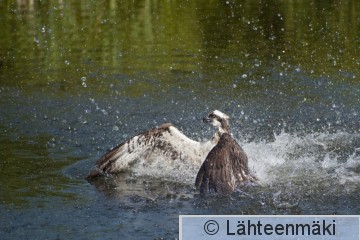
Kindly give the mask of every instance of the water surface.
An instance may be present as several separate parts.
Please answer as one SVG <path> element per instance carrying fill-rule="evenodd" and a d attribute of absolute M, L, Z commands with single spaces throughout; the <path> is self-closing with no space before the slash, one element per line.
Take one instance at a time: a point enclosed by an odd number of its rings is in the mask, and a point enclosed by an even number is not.
<path fill-rule="evenodd" d="M 178 237 L 178 214 L 360 214 L 359 202 L 360 160 L 359 108 L 360 102 L 360 1 L 272 1 L 149 1 L 22 1 L 0 0 L 0 182 L 0 234 L 5 238 L 63 239 L 73 237 L 87 239 L 173 239 Z M 154 169 L 104 178 L 90 184 L 84 179 L 97 159 L 109 149 L 135 134 L 166 122 L 171 122 L 194 140 L 205 140 L 211 138 L 212 130 L 201 123 L 201 118 L 214 109 L 219 109 L 230 116 L 234 136 L 249 155 L 251 168 L 260 178 L 261 186 L 244 188 L 230 197 L 200 198 L 192 186 L 197 171 L 183 166 L 177 171 L 165 171 Z"/>

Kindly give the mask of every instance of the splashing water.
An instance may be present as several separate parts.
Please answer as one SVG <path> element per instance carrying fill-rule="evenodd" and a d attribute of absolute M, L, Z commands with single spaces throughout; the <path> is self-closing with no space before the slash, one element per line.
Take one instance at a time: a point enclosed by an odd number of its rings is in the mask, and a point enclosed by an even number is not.
<path fill-rule="evenodd" d="M 340 189 L 344 184 L 348 187 L 352 184 L 356 184 L 360 182 L 359 170 L 360 168 L 360 152 L 356 146 L 360 141 L 360 135 L 342 132 L 332 133 L 315 133 L 303 135 L 290 134 L 282 131 L 280 134 L 275 135 L 275 140 L 271 142 L 263 141 L 254 142 L 238 141 L 242 146 L 249 157 L 249 166 L 252 171 L 259 179 L 260 184 L 264 186 L 268 185 L 289 184 L 306 184 L 315 188 L 325 188 L 331 183 L 335 183 Z M 173 162 L 168 164 L 162 159 L 157 159 L 150 167 L 140 163 L 134 165 L 132 169 L 133 173 L 137 176 L 148 176 L 169 181 L 174 181 L 193 185 L 195 177 L 200 166 L 190 166 L 179 160 Z"/>

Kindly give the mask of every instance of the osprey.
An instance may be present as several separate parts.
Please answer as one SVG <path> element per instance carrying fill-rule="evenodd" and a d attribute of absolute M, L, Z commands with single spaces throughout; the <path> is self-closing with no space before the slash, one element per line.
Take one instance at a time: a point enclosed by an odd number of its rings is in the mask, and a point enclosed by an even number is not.
<path fill-rule="evenodd" d="M 87 178 L 89 180 L 105 173 L 116 173 L 131 170 L 131 167 L 139 163 L 151 168 L 151 164 L 158 159 L 162 159 L 166 165 L 170 167 L 177 161 L 182 161 L 191 166 L 200 167 L 203 161 L 209 152 L 218 142 L 222 134 L 229 132 L 228 123 L 229 116 L 217 110 L 215 110 L 206 117 L 202 118 L 204 123 L 210 123 L 217 128 L 212 140 L 205 142 L 200 142 L 192 140 L 179 131 L 176 127 L 169 123 L 160 126 L 139 134 L 123 142 L 104 155 L 96 162 L 96 166 L 89 174 Z"/>

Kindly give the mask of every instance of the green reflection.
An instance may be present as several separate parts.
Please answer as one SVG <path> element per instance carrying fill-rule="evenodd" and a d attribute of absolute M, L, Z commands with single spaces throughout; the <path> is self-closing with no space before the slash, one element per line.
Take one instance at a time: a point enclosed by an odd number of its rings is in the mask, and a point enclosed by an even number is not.
<path fill-rule="evenodd" d="M 360 10 L 360 2 L 355 0 L 339 1 L 311 0 L 289 1 L 264 0 L 259 2 L 247 0 L 239 1 L 157 1 L 153 0 L 133 1 L 73 1 L 69 0 L 55 1 L 26 1 L 2 1 L 0 11 L 0 51 L 1 69 L 0 81 L 2 85 L 31 85 L 37 87 L 47 87 L 55 82 L 62 83 L 62 90 L 69 91 L 76 90 L 89 91 L 82 87 L 80 79 L 93 73 L 92 86 L 101 92 L 106 90 L 101 81 L 108 81 L 107 76 L 102 76 L 99 72 L 106 67 L 108 73 L 122 73 L 131 76 L 142 71 L 149 71 L 155 74 L 164 86 L 172 83 L 171 77 L 174 70 L 198 74 L 207 74 L 216 73 L 216 81 L 231 81 L 238 75 L 250 69 L 256 78 L 266 75 L 267 68 L 279 68 L 279 72 L 286 70 L 288 65 L 296 66 L 310 74 L 317 76 L 330 76 L 342 70 L 355 76 L 359 75 Z M 145 83 L 144 86 L 134 86 L 132 91 L 124 90 L 133 97 L 149 90 Z M 264 68 L 254 69 L 254 61 Z M 347 78 L 346 81 L 355 82 L 355 78 Z"/>

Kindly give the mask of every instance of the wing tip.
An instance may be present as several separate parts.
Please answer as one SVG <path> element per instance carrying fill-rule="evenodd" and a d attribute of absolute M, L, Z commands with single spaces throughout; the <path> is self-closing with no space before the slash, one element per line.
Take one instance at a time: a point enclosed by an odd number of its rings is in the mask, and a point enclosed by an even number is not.
<path fill-rule="evenodd" d="M 101 174 L 101 172 L 99 168 L 97 167 L 93 169 L 92 169 L 86 178 L 86 180 L 90 181 L 100 176 Z"/>

